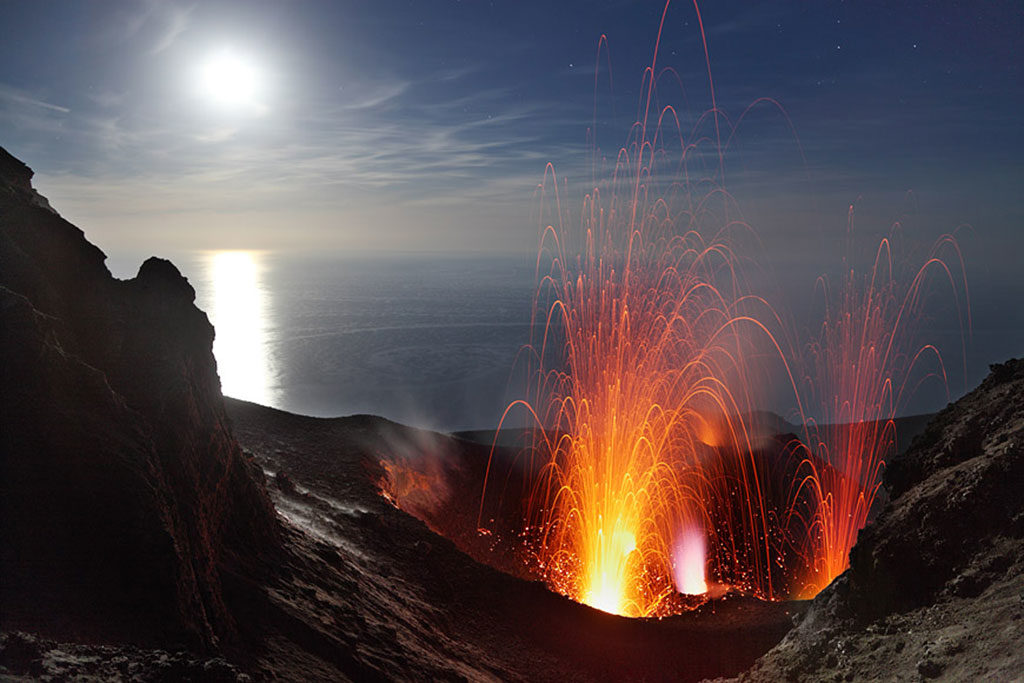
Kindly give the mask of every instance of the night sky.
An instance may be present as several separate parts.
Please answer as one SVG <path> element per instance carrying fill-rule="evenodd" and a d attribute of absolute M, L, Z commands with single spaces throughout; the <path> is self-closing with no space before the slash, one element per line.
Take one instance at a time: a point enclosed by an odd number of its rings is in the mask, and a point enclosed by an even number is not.
<path fill-rule="evenodd" d="M 549 160 L 580 196 L 587 190 L 587 131 L 595 117 L 595 68 L 599 36 L 607 35 L 596 87 L 597 142 L 604 154 L 614 156 L 636 116 L 642 71 L 651 59 L 663 2 L 473 2 L 467 1 L 245 2 L 7 2 L 0 7 L 0 142 L 37 171 L 36 187 L 108 253 L 221 248 L 532 252 L 538 246 L 530 214 L 532 194 Z M 715 1 L 701 6 L 718 106 L 732 123 L 759 97 L 774 98 L 783 109 L 759 103 L 747 115 L 728 148 L 725 183 L 765 242 L 767 259 L 782 273 L 783 286 L 808 281 L 839 259 L 832 245 L 844 231 L 851 202 L 868 245 L 899 219 L 921 245 L 958 228 L 975 296 L 978 332 L 1000 327 L 1005 344 L 991 355 L 1022 352 L 1024 177 L 1022 125 L 1024 6 L 1017 2 L 751 2 Z M 679 1 L 669 7 L 658 63 L 677 72 L 684 88 L 659 80 L 662 101 L 680 109 L 685 135 L 711 104 L 701 36 L 693 4 Z M 244 65 L 252 86 L 240 100 L 225 101 L 203 84 L 204 68 L 225 53 Z"/>

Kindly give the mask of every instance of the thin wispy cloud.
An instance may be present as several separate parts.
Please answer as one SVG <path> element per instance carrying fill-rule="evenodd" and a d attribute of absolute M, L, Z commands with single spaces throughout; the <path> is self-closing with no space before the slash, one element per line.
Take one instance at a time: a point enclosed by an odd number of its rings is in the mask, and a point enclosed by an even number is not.
<path fill-rule="evenodd" d="M 351 84 L 338 88 L 340 102 L 339 111 L 368 110 L 375 109 L 392 101 L 399 97 L 409 89 L 411 83 L 402 81 L 393 82 L 373 82 L 365 84 Z"/>
<path fill-rule="evenodd" d="M 188 28 L 190 16 L 196 6 L 178 7 L 171 3 L 163 2 L 159 3 L 155 2 L 152 5 L 155 12 L 159 12 L 160 30 L 149 54 L 158 54 L 171 47 L 179 36 Z"/>
<path fill-rule="evenodd" d="M 88 38 L 93 45 L 107 49 L 111 46 L 138 43 L 143 54 L 156 55 L 170 48 L 178 37 L 188 29 L 191 15 L 197 5 L 179 3 L 172 0 L 140 0 L 112 12 L 103 23 L 94 28 L 93 32 Z"/>
<path fill-rule="evenodd" d="M 26 106 L 30 108 L 39 108 L 62 113 L 70 113 L 71 109 L 66 107 L 42 100 L 16 88 L 0 84 L 0 101 L 4 101 L 18 105 Z"/>
<path fill-rule="evenodd" d="M 598 172 L 611 172 L 645 95 L 640 74 L 651 58 L 661 7 L 614 2 L 556 5 L 464 3 L 443 8 L 383 3 L 194 3 L 145 0 L 102 11 L 78 9 L 76 41 L 36 36 L 44 43 L 33 49 L 69 65 L 59 80 L 12 70 L 0 84 L 0 128 L 9 134 L 4 143 L 32 164 L 56 207 L 98 222 L 125 215 L 173 230 L 184 212 L 206 212 L 203 225 L 215 227 L 256 209 L 286 225 L 364 222 L 386 214 L 400 232 L 428 240 L 411 227 L 426 213 L 444 229 L 445 246 L 462 248 L 461 234 L 479 243 L 502 244 L 511 223 L 523 219 L 548 161 L 580 194 L 591 189 L 591 149 L 596 143 Z M 679 131 L 670 113 L 657 140 L 671 158 L 683 143 L 694 182 L 718 176 L 717 139 L 725 145 L 726 183 L 755 200 L 809 191 L 808 179 L 828 198 L 932 184 L 940 194 L 957 186 L 950 169 L 975 169 L 970 184 L 986 192 L 1014 181 L 1009 158 L 1022 144 L 1016 106 L 1008 106 L 1019 86 L 996 68 L 1006 49 L 963 39 L 957 50 L 992 52 L 969 63 L 918 50 L 902 25 L 869 26 L 874 43 L 839 43 L 847 21 L 831 10 L 764 5 L 731 12 L 712 4 L 703 7 L 720 117 L 700 117 L 712 107 L 703 49 L 691 5 L 672 4 L 663 34 L 653 112 L 670 104 L 680 118 Z M 193 82 L 208 55 L 230 48 L 249 56 L 263 78 L 258 107 L 218 109 Z M 600 35 L 609 36 L 612 86 L 605 77 L 608 64 L 602 47 L 595 105 L 594 72 Z M 784 111 L 759 103 L 733 132 L 747 105 L 763 96 L 777 98 Z M 133 230 L 124 239 L 143 242 L 153 234 Z M 254 242 L 268 236 L 253 229 Z"/>

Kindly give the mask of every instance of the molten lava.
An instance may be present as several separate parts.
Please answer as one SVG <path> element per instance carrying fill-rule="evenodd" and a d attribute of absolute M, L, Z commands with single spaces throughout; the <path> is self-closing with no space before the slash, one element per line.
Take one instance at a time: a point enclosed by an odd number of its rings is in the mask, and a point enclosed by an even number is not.
<path fill-rule="evenodd" d="M 916 341 L 926 286 L 933 275 L 950 287 L 961 329 L 969 325 L 969 305 L 962 312 L 957 290 L 966 290 L 963 262 L 956 240 L 950 234 L 938 239 L 923 266 L 910 278 L 900 278 L 895 270 L 891 237 L 881 240 L 870 273 L 860 278 L 852 267 L 836 296 L 831 296 L 822 280 L 826 308 L 819 334 L 806 345 L 804 392 L 821 417 L 804 416 L 805 432 L 800 448 L 809 456 L 804 464 L 805 477 L 797 501 L 814 504 L 805 539 L 806 571 L 800 597 L 812 597 L 849 566 L 849 553 L 861 528 L 866 524 L 879 487 L 885 460 L 896 453 L 895 417 L 899 405 L 923 383 L 932 382 L 949 398 L 946 368 L 936 346 Z M 948 264 L 958 264 L 959 278 Z M 852 233 L 853 206 L 849 215 Z M 827 469 L 815 463 L 828 463 Z"/>
<path fill-rule="evenodd" d="M 653 109 L 660 27 L 651 65 L 645 70 L 640 115 L 608 178 L 595 181 L 575 222 L 563 205 L 563 193 L 550 165 L 539 188 L 540 235 L 533 329 L 542 331 L 529 348 L 531 387 L 528 397 L 508 407 L 499 430 L 513 411 L 524 410 L 534 426 L 532 445 L 523 452 L 532 478 L 524 494 L 526 558 L 554 590 L 600 610 L 635 617 L 675 614 L 723 585 L 770 600 L 814 594 L 846 567 L 849 550 L 865 522 L 880 483 L 881 467 L 895 447 L 893 419 L 922 357 L 935 356 L 943 383 L 946 375 L 934 345 L 912 346 L 907 331 L 921 307 L 925 272 L 950 269 L 934 254 L 905 291 L 900 289 L 886 240 L 867 283 L 850 275 L 826 314 L 820 335 L 801 352 L 778 340 L 797 338 L 767 301 L 750 290 L 743 273 L 753 259 L 744 255 L 744 245 L 757 240 L 720 182 L 724 174 L 718 112 L 708 68 L 713 109 L 684 137 L 674 108 Z M 800 441 L 775 442 L 755 420 L 759 384 L 771 362 L 788 380 L 804 426 Z M 938 244 L 956 249 L 951 237 Z"/>
<path fill-rule="evenodd" d="M 666 108 L 654 124 L 651 106 L 656 70 L 653 62 L 645 73 L 646 112 L 630 145 L 620 150 L 613 177 L 586 197 L 579 226 L 562 213 L 557 180 L 541 186 L 543 206 L 553 188 L 556 224 L 540 225 L 542 250 L 553 253 L 551 269 L 540 280 L 534 314 L 543 320 L 544 337 L 533 345 L 537 364 L 531 400 L 522 402 L 539 426 L 530 456 L 541 464 L 528 497 L 528 542 L 537 565 L 554 589 L 599 609 L 632 616 L 658 616 L 679 611 L 678 575 L 687 593 L 704 593 L 704 538 L 692 530 L 706 528 L 718 553 L 713 562 L 755 594 L 774 597 L 769 566 L 775 553 L 755 468 L 745 462 L 751 458 L 751 441 L 743 418 L 753 407 L 748 359 L 759 353 L 765 327 L 750 312 L 764 303 L 747 295 L 733 234 L 747 231 L 741 224 L 721 221 L 729 212 L 729 197 L 716 191 L 695 198 L 689 177 L 661 177 L 662 170 L 686 167 L 691 144 L 668 149 L 660 122 L 672 109 Z M 739 515 L 731 515 L 737 487 L 746 499 Z M 661 186 L 672 188 L 664 197 L 656 192 Z"/>
<path fill-rule="evenodd" d="M 684 595 L 702 595 L 708 591 L 708 587 L 705 574 L 706 551 L 703 531 L 698 527 L 694 525 L 683 529 L 676 541 L 673 550 L 673 575 L 677 590 Z"/>

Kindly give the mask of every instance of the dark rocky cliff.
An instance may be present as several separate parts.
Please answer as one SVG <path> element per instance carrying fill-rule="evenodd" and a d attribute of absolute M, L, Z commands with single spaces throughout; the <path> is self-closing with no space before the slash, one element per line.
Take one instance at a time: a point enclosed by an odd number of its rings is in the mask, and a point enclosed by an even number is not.
<path fill-rule="evenodd" d="M 939 677 L 949 680 L 1018 680 L 1024 660 L 1020 645 L 1024 640 L 1024 358 L 993 366 L 990 375 L 977 389 L 939 413 L 904 454 L 890 465 L 883 478 L 891 498 L 873 523 L 862 530 L 851 552 L 851 567 L 816 597 L 804 620 L 748 674 L 752 680 L 903 680 Z"/>
<path fill-rule="evenodd" d="M 169 261 L 149 258 L 133 280 L 115 280 L 104 265 L 105 255 L 75 227 L 58 216 L 31 187 L 32 170 L 0 148 L 0 351 L 4 356 L 0 376 L 0 630 L 17 628 L 88 641 L 113 641 L 209 647 L 238 635 L 230 597 L 265 574 L 279 544 L 279 527 L 259 470 L 246 459 L 232 436 L 224 410 L 212 349 L 213 327 L 194 303 L 194 290 Z"/>

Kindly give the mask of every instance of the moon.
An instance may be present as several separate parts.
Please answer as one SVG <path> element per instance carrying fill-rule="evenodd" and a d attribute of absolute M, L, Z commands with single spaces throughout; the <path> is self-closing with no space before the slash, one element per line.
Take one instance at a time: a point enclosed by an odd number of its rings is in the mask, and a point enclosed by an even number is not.
<path fill-rule="evenodd" d="M 199 69 L 199 87 L 205 98 L 216 105 L 228 108 L 259 108 L 260 73 L 255 63 L 241 54 L 228 50 L 223 50 L 208 57 Z"/>

